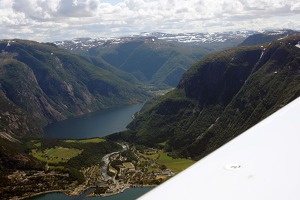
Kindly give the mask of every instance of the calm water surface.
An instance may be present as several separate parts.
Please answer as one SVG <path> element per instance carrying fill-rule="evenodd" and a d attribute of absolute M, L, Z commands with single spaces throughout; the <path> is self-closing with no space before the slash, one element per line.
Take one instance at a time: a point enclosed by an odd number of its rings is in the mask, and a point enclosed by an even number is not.
<path fill-rule="evenodd" d="M 131 189 L 126 189 L 123 193 L 119 193 L 119 194 L 107 197 L 90 197 L 88 198 L 83 195 L 79 196 L 72 196 L 72 197 L 64 195 L 63 193 L 51 193 L 45 194 L 38 196 L 30 198 L 28 199 L 33 200 L 83 200 L 81 199 L 90 200 L 132 200 L 136 199 L 152 189 L 154 188 L 129 188 Z"/>
<path fill-rule="evenodd" d="M 96 137 L 101 137 L 117 132 L 126 130 L 126 126 L 132 121 L 132 115 L 140 110 L 144 104 L 144 103 L 134 105 L 126 106 L 98 111 L 80 116 L 75 118 L 71 118 L 60 122 L 54 123 L 45 128 L 45 133 L 44 137 L 47 138 L 65 139 L 68 138 L 76 139 Z"/>
<path fill-rule="evenodd" d="M 141 104 L 126 106 L 99 111 L 83 115 L 75 118 L 71 118 L 60 122 L 54 123 L 45 128 L 45 138 L 51 138 L 62 139 L 69 138 L 76 139 L 96 137 L 101 137 L 117 132 L 126 130 L 126 126 L 132 121 L 132 115 L 139 111 L 145 103 L 141 103 Z M 71 197 L 67 196 L 62 193 L 51 193 L 45 194 L 35 197 L 30 198 L 30 200 L 79 200 L 83 199 L 96 200 L 130 200 L 136 199 L 145 193 L 151 190 L 153 188 L 132 188 L 124 190 L 124 192 L 113 196 L 107 197 L 99 197 L 85 198 L 86 194 L 78 196 Z"/>

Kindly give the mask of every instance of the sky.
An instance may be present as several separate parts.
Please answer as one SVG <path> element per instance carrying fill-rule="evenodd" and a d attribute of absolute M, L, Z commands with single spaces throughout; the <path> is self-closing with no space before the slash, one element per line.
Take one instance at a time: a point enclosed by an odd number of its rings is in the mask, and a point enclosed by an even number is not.
<path fill-rule="evenodd" d="M 78 37 L 89 37 L 94 38 L 114 36 L 126 36 L 143 32 L 157 32 L 176 33 L 199 32 L 220 32 L 242 30 L 291 29 L 300 30 L 300 0 L 0 0 L 0 39 L 9 39 L 16 38 L 47 42 L 70 39 Z"/>

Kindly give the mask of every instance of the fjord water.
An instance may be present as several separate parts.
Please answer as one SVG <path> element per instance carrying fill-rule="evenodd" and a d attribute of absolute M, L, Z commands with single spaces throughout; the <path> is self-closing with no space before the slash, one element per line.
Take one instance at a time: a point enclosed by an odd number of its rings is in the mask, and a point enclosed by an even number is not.
<path fill-rule="evenodd" d="M 62 193 L 51 193 L 45 194 L 30 198 L 30 200 L 80 200 L 84 199 L 89 200 L 134 200 L 141 196 L 152 189 L 154 189 L 150 187 L 145 187 L 147 188 L 131 188 L 127 189 L 123 192 L 116 195 L 105 197 L 86 197 L 87 194 L 85 194 L 78 196 L 68 196 Z"/>
<path fill-rule="evenodd" d="M 132 116 L 141 109 L 144 103 L 140 103 L 135 105 L 125 106 L 109 109 L 98 111 L 80 116 L 75 118 L 71 118 L 60 122 L 54 123 L 45 128 L 45 133 L 44 137 L 47 138 L 66 139 L 64 138 L 75 139 L 97 137 L 101 137 L 117 132 L 121 131 L 126 130 L 126 126 L 132 121 Z M 145 193 L 151 190 L 153 188 L 129 188 L 123 192 L 116 195 L 111 196 L 107 197 L 96 197 L 86 198 L 86 192 L 82 195 L 78 196 L 68 196 L 62 193 L 49 193 L 30 198 L 32 200 L 48 200 L 52 199 L 59 200 L 87 199 L 94 200 L 119 200 L 124 199 L 128 200 L 132 199 L 136 199 Z"/>
<path fill-rule="evenodd" d="M 54 123 L 45 128 L 45 138 L 66 139 L 79 139 L 95 137 L 101 137 L 117 132 L 126 130 L 126 126 L 132 121 L 132 116 L 141 109 L 144 103 L 139 104 L 126 106 L 102 110 L 91 113 L 86 114 L 75 118 L 71 118 L 66 120 Z"/>

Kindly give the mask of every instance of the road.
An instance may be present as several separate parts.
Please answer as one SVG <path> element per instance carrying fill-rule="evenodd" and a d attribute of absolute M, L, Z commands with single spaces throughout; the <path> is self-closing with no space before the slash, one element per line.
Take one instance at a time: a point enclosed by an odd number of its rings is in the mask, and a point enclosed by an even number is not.
<path fill-rule="evenodd" d="M 110 156 L 113 156 L 111 155 L 116 154 L 124 151 L 128 149 L 129 148 L 128 145 L 124 144 L 117 143 L 120 145 L 121 145 L 123 149 L 120 151 L 114 152 L 107 154 L 102 158 L 102 162 L 104 163 L 102 167 L 102 177 L 103 177 L 105 181 L 113 179 L 111 178 L 113 177 L 110 177 L 107 173 L 107 169 L 110 162 L 110 158 L 109 160 Z"/>

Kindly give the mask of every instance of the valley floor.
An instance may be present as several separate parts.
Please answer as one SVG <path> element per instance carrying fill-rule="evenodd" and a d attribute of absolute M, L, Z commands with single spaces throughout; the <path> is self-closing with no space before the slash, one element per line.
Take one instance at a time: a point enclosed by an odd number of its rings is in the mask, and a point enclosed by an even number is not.
<path fill-rule="evenodd" d="M 77 152 L 72 149 L 57 146 L 52 149 L 48 149 L 43 151 L 39 150 L 40 143 L 36 140 L 34 144 L 37 148 L 32 150 L 33 156 L 43 161 L 47 160 L 45 171 L 16 171 L 7 176 L 7 183 L 5 187 L 2 186 L 0 196 L 4 199 L 22 199 L 50 192 L 62 192 L 68 195 L 73 196 L 81 195 L 88 189 L 95 188 L 88 196 L 108 196 L 117 194 L 131 187 L 152 187 L 160 184 L 193 163 L 193 161 L 186 159 L 174 159 L 170 157 L 166 153 L 161 150 L 151 148 L 141 147 L 137 148 L 126 144 L 120 144 L 122 149 L 105 155 L 99 158 L 101 164 L 97 164 L 87 167 L 81 168 L 80 172 L 83 176 L 83 182 L 75 179 L 70 179 L 70 174 L 63 171 L 64 165 L 56 160 L 69 161 L 70 155 L 77 156 L 68 152 Z M 102 140 L 94 139 L 89 142 L 103 142 Z M 61 158 L 56 155 L 59 149 Z M 84 143 L 79 141 L 78 143 Z"/>

